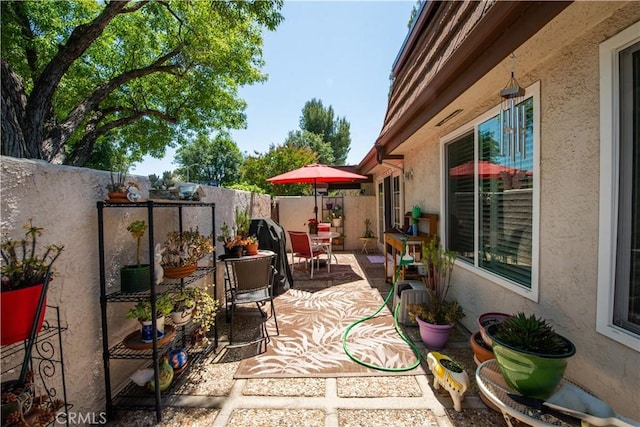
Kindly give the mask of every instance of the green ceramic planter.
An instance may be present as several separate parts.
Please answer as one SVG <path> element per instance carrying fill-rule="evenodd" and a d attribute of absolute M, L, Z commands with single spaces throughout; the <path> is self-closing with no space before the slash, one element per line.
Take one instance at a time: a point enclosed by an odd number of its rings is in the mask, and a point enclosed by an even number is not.
<path fill-rule="evenodd" d="M 147 264 L 139 266 L 126 266 L 121 269 L 121 293 L 134 293 L 146 291 L 150 289 L 151 280 L 150 271 L 150 266 Z"/>
<path fill-rule="evenodd" d="M 494 336 L 495 325 L 491 325 L 486 330 L 493 342 L 493 352 L 507 384 L 512 388 L 525 396 L 545 399 L 551 396 L 563 377 L 568 362 L 568 358 L 574 355 L 576 350 L 574 345 L 568 339 L 561 337 L 567 344 L 569 350 L 565 354 L 554 355 L 537 354 L 523 351 L 512 347 L 502 342 Z"/>

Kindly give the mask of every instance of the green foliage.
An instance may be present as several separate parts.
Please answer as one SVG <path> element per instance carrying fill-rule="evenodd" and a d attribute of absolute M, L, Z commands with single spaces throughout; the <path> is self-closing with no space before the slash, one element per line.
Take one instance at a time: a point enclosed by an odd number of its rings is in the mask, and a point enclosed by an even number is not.
<path fill-rule="evenodd" d="M 333 150 L 329 142 L 324 141 L 320 135 L 304 130 L 298 130 L 294 131 L 290 131 L 285 141 L 285 145 L 289 145 L 295 147 L 308 147 L 316 153 L 318 157 L 318 162 L 324 164 L 334 164 L 335 160 Z"/>
<path fill-rule="evenodd" d="M 1 286 L 1 291 L 15 290 L 25 288 L 43 283 L 47 273 L 51 272 L 52 266 L 63 250 L 64 246 L 52 244 L 44 247 L 44 251 L 41 255 L 37 253 L 37 238 L 41 236 L 43 228 L 33 226 L 32 219 L 29 219 L 29 223 L 22 226 L 26 230 L 25 238 L 18 241 L 8 237 L 7 233 L 3 233 L 3 240 L 1 244 L 1 251 L 3 262 L 0 272 L 2 277 Z"/>
<path fill-rule="evenodd" d="M 244 209 L 239 209 L 236 205 L 235 212 L 235 221 L 237 233 L 240 237 L 244 237 L 248 235 L 250 225 L 251 221 L 251 216 L 248 207 Z"/>
<path fill-rule="evenodd" d="M 144 220 L 137 220 L 130 223 L 127 227 L 127 231 L 129 231 L 134 239 L 137 239 L 137 243 L 136 258 L 137 266 L 141 266 L 141 239 L 145 231 L 148 227 Z"/>
<path fill-rule="evenodd" d="M 127 318 L 137 319 L 140 321 L 148 321 L 152 320 L 152 316 L 151 301 L 148 299 L 138 301 L 136 305 L 128 311 Z M 163 317 L 171 313 L 174 305 L 168 294 L 164 294 L 156 299 L 156 317 Z"/>
<path fill-rule="evenodd" d="M 179 148 L 176 153 L 176 161 L 180 166 L 178 172 L 185 180 L 187 176 L 187 168 L 189 168 L 188 175 L 190 181 L 195 182 L 217 183 L 221 186 L 226 186 L 240 181 L 240 167 L 243 160 L 242 155 L 237 145 L 226 132 L 221 132 L 210 138 L 200 133 L 193 141 L 187 143 Z"/>
<path fill-rule="evenodd" d="M 568 352 L 568 346 L 559 334 L 554 331 L 552 326 L 548 324 L 546 320 L 539 318 L 534 315 L 527 316 L 522 311 L 509 317 L 495 326 L 495 335 L 498 340 L 513 347 L 530 352 L 545 354 L 562 354 Z"/>
<path fill-rule="evenodd" d="M 242 183 L 233 184 L 226 187 L 227 188 L 231 189 L 244 191 L 252 193 L 265 194 L 266 194 L 266 190 L 254 184 L 250 184 L 245 182 L 240 182 Z"/>
<path fill-rule="evenodd" d="M 312 194 L 312 188 L 307 184 L 272 185 L 266 179 L 278 175 L 303 166 L 317 162 L 317 154 L 308 147 L 294 147 L 288 144 L 278 146 L 271 144 L 268 152 L 263 154 L 255 153 L 255 155 L 247 157 L 242 168 L 243 181 L 263 188 L 266 193 L 273 195 L 291 195 Z"/>
<path fill-rule="evenodd" d="M 50 2 L 30 1 L 3 2 L 1 55 L 12 75 L 1 83 L 12 94 L 27 93 L 26 103 L 21 103 L 18 96 L 7 97 L 6 107 L 11 114 L 3 115 L 3 121 L 27 115 L 24 121 L 12 123 L 24 139 L 24 145 L 2 136 L 3 154 L 83 165 L 90 159 L 95 165 L 105 163 L 93 157 L 95 144 L 99 141 L 126 152 L 136 160 L 146 154 L 161 157 L 166 146 L 181 142 L 181 136 L 189 132 L 207 132 L 214 129 L 240 128 L 245 125 L 245 102 L 238 98 L 238 87 L 267 80 L 262 71 L 262 36 L 265 29 L 274 30 L 283 18 L 281 14 L 282 0 L 215 2 L 173 0 L 142 2 L 125 1 L 107 2 L 88 0 Z M 22 128 L 22 122 L 30 124 L 31 128 Z M 101 146 L 100 154 L 109 152 Z"/>
<path fill-rule="evenodd" d="M 150 184 L 151 189 L 161 190 L 165 190 L 171 188 L 175 184 L 175 180 L 172 171 L 166 171 L 162 173 L 162 178 L 154 174 L 149 175 L 148 177 Z"/>
<path fill-rule="evenodd" d="M 327 162 L 327 164 L 344 165 L 349 151 L 351 142 L 350 131 L 350 123 L 343 117 L 339 117 L 335 118 L 332 106 L 325 108 L 320 100 L 314 98 L 306 103 L 302 111 L 302 115 L 300 119 L 300 129 L 317 135 L 326 143 L 330 145 L 333 156 L 333 162 Z M 318 152 L 320 158 L 325 158 L 330 159 L 324 153 Z"/>

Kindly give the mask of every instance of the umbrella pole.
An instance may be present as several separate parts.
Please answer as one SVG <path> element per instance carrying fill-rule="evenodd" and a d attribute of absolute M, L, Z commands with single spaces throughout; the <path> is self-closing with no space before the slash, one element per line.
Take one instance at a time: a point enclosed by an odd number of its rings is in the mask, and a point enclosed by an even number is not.
<path fill-rule="evenodd" d="M 318 224 L 318 215 L 317 196 L 317 181 L 314 177 L 314 204 L 315 204 L 314 208 L 314 212 L 315 216 L 316 224 Z"/>

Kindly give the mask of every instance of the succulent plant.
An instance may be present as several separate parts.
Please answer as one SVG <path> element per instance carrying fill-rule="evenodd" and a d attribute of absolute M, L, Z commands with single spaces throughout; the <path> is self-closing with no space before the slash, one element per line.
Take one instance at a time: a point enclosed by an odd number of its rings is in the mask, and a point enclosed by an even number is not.
<path fill-rule="evenodd" d="M 521 312 L 507 318 L 502 322 L 494 326 L 494 335 L 497 340 L 512 347 L 531 352 L 545 354 L 562 354 L 568 351 L 568 346 L 564 339 L 554 331 L 552 326 L 545 320 L 534 315 L 527 316 L 525 313 Z"/>

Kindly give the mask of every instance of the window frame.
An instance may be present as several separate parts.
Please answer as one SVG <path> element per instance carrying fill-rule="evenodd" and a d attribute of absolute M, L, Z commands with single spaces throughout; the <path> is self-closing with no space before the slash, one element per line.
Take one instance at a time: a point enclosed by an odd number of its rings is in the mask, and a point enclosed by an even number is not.
<path fill-rule="evenodd" d="M 596 331 L 622 344 L 640 352 L 640 336 L 613 323 L 615 295 L 618 222 L 620 164 L 620 129 L 619 124 L 620 113 L 619 98 L 620 82 L 619 53 L 640 41 L 640 23 L 639 21 L 601 43 L 599 47 L 600 93 L 600 174 L 599 219 L 598 268 L 596 317 Z"/>
<path fill-rule="evenodd" d="M 539 293 L 539 242 L 540 228 L 539 224 L 540 198 L 540 184 L 539 169 L 540 159 L 540 82 L 536 81 L 525 89 L 525 98 L 533 97 L 533 167 L 532 224 L 532 254 L 531 287 L 529 288 L 485 269 L 479 267 L 479 242 L 478 233 L 479 223 L 478 210 L 479 196 L 478 191 L 479 179 L 476 173 L 474 180 L 474 263 L 456 259 L 456 265 L 517 294 L 538 303 Z M 454 142 L 468 133 L 473 132 L 474 138 L 474 160 L 477 164 L 479 158 L 478 135 L 478 125 L 499 114 L 500 104 L 441 138 L 440 143 L 441 178 L 440 182 L 441 204 L 441 219 L 440 232 L 443 237 L 449 228 L 446 181 L 447 177 L 446 151 L 448 144 Z"/>

